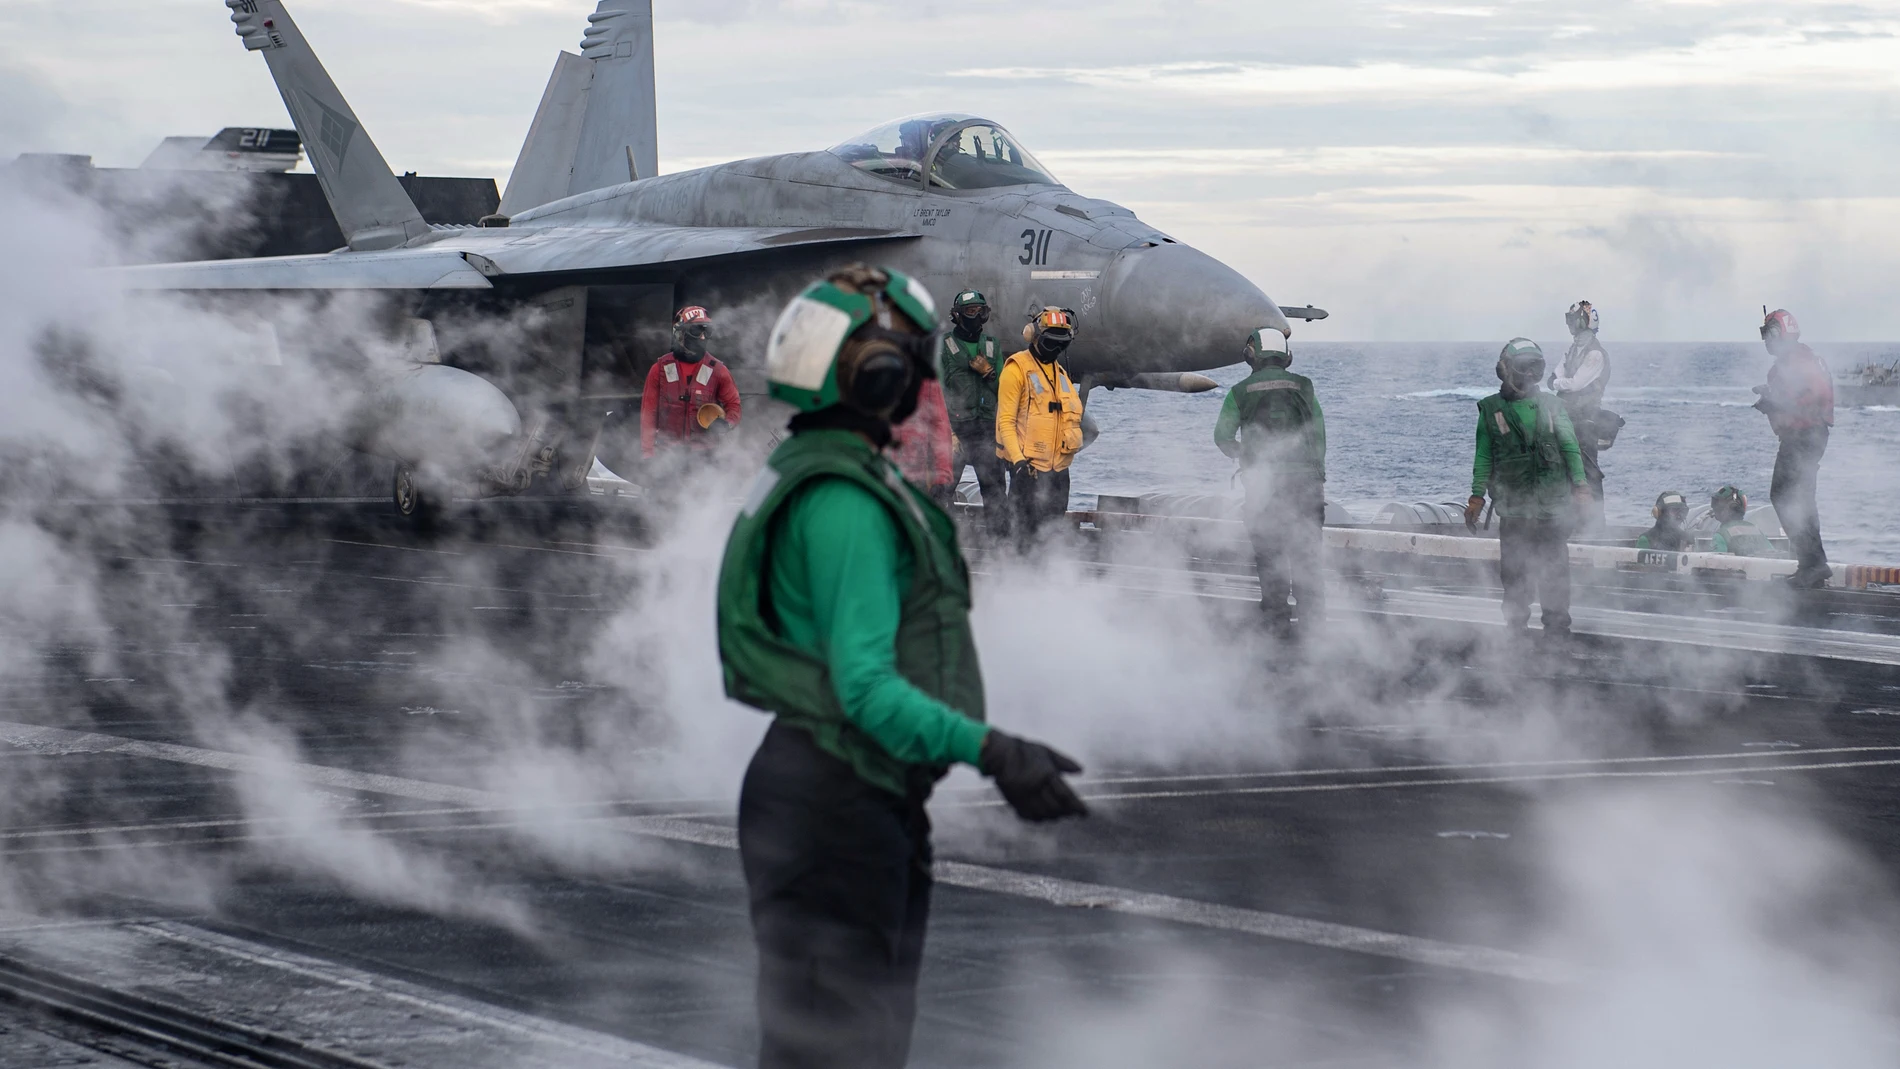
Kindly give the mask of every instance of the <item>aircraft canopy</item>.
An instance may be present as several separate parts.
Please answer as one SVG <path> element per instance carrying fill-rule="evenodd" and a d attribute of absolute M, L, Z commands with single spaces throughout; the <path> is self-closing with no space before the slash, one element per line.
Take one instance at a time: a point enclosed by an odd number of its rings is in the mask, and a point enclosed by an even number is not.
<path fill-rule="evenodd" d="M 942 113 L 914 116 L 890 122 L 829 149 L 861 170 L 900 182 L 917 183 L 927 174 L 930 188 L 962 190 L 1021 185 L 1060 185 L 1057 179 L 1000 125 L 969 115 Z"/>

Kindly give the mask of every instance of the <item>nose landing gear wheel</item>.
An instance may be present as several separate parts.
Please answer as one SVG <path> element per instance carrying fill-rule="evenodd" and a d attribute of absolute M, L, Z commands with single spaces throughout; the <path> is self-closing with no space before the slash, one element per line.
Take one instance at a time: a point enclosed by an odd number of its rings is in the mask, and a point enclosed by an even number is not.
<path fill-rule="evenodd" d="M 398 463 L 393 471 L 392 500 L 398 514 L 407 519 L 416 530 L 426 532 L 433 530 L 438 515 L 439 505 L 435 494 L 425 489 L 411 470 L 406 466 Z"/>

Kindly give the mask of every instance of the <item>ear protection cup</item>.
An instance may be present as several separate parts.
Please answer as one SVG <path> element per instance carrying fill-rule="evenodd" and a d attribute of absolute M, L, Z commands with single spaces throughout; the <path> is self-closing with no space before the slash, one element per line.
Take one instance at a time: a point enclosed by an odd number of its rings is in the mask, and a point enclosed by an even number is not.
<path fill-rule="evenodd" d="M 1035 328 L 1033 323 L 1024 326 L 1022 333 L 1024 344 L 1027 345 L 1032 344 L 1035 336 Z"/>
<path fill-rule="evenodd" d="M 851 340 L 839 357 L 838 380 L 842 400 L 859 411 L 900 423 L 911 411 L 898 412 L 907 401 L 912 412 L 922 383 L 913 356 L 895 340 L 874 335 Z"/>

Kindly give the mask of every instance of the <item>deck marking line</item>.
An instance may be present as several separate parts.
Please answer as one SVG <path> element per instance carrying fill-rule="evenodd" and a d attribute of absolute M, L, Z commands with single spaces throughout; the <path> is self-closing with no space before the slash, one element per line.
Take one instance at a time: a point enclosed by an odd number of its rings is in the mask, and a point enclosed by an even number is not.
<path fill-rule="evenodd" d="M 1153 776 L 1089 777 L 1091 785 L 1188 782 L 1199 781 L 1363 775 L 1449 771 L 1473 771 L 1493 769 L 1660 763 L 1727 760 L 1777 760 L 1796 755 L 1796 751 L 1783 750 L 1779 752 L 1758 750 L 1703 754 L 1656 755 L 1592 758 L 1571 758 L 1516 761 L 1386 766 L 1257 772 L 1177 774 Z M 1900 746 L 1857 746 L 1798 750 L 1798 756 L 1900 752 Z"/>
<path fill-rule="evenodd" d="M 1349 783 L 1220 788 L 1197 790 L 1087 793 L 1080 795 L 1085 801 L 1148 800 L 1244 795 L 1313 793 L 1421 787 L 1572 781 L 1601 779 L 1700 778 L 1735 775 L 1739 772 L 1807 771 L 1900 766 L 1900 758 L 1879 760 L 1782 764 L 1736 768 L 1646 770 L 1612 770 L 1503 776 L 1400 780 L 1375 780 Z M 959 803 L 966 806 L 998 803 Z"/>
<path fill-rule="evenodd" d="M 936 862 L 937 881 L 950 886 L 1010 895 L 1060 906 L 1084 907 L 1314 946 L 1522 980 L 1558 982 L 1576 974 L 1560 963 L 1481 946 L 1460 944 L 1096 884 L 951 861 Z M 18 723 L 0 722 L 0 743 L 51 754 L 107 753 L 149 758 L 252 774 L 292 774 L 319 785 L 437 802 L 502 807 L 503 797 L 487 791 L 310 764 L 267 762 L 248 755 Z M 735 829 L 689 820 L 655 816 L 618 818 L 606 826 L 661 839 L 729 849 L 738 847 Z"/>

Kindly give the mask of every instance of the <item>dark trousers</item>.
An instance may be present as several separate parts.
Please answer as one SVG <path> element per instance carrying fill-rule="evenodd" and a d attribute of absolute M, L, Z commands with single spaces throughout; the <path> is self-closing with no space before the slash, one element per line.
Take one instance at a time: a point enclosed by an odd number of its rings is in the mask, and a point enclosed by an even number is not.
<path fill-rule="evenodd" d="M 1595 422 L 1593 417 L 1588 423 L 1577 426 L 1580 457 L 1593 504 L 1588 510 L 1581 510 L 1578 520 L 1580 529 L 1595 531 L 1605 525 L 1604 490 L 1604 477 L 1599 461 L 1599 449 Z"/>
<path fill-rule="evenodd" d="M 1527 627 L 1533 597 L 1541 604 L 1544 629 L 1555 634 L 1570 631 L 1570 578 L 1567 557 L 1567 537 L 1571 526 L 1567 520 L 1532 519 L 1500 517 L 1499 570 L 1503 588 L 1503 607 L 1506 624 L 1514 630 Z"/>
<path fill-rule="evenodd" d="M 1598 404 L 1570 404 L 1567 408 L 1577 438 L 1582 466 L 1593 503 L 1589 509 L 1580 510 L 1577 526 L 1580 530 L 1598 530 L 1605 524 L 1604 503 L 1604 478 L 1599 459 Z"/>
<path fill-rule="evenodd" d="M 1770 497 L 1778 518 L 1802 569 L 1827 565 L 1827 559 L 1822 541 L 1817 500 L 1818 469 L 1829 440 L 1829 428 L 1822 426 L 1787 433 L 1781 437 L 1771 480 Z"/>
<path fill-rule="evenodd" d="M 1321 566 L 1324 508 L 1324 482 L 1310 478 L 1250 479 L 1247 486 L 1247 527 L 1254 551 L 1260 584 L 1262 610 L 1268 624 L 1282 629 L 1297 617 L 1302 627 L 1314 626 L 1324 618 L 1324 580 Z M 1288 606 L 1289 596 L 1296 606 Z"/>
<path fill-rule="evenodd" d="M 983 502 L 985 523 L 997 534 L 1008 534 L 1011 510 L 1008 503 L 1007 470 L 1005 462 L 994 454 L 994 423 L 979 420 L 953 423 L 953 430 L 958 440 L 957 454 L 953 461 L 953 486 L 960 482 L 965 464 L 974 468 Z"/>
<path fill-rule="evenodd" d="M 931 893 L 929 823 L 924 807 L 926 790 L 902 799 L 861 780 L 847 763 L 820 750 L 807 732 L 775 723 L 768 731 L 744 778 L 738 817 L 738 836 L 759 960 L 757 999 L 761 1032 L 760 1069 L 897 1069 L 907 1061 L 916 1009 L 916 994 Z"/>
<path fill-rule="evenodd" d="M 1029 471 L 1025 474 L 1012 474 L 1009 493 L 1014 513 L 1015 532 L 1023 548 L 1032 548 L 1044 526 L 1065 516 L 1068 508 L 1071 481 L 1069 471 L 1065 469 L 1057 472 Z"/>

